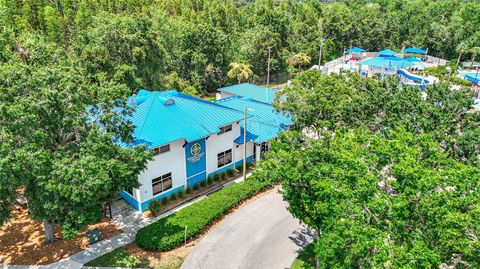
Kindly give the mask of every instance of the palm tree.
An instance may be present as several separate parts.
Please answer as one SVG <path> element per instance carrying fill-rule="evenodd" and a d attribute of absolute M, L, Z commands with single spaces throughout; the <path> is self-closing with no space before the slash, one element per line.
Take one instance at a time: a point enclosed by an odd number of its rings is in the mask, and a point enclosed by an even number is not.
<path fill-rule="evenodd" d="M 253 74 L 252 70 L 251 69 L 251 65 L 242 63 L 234 62 L 233 62 L 229 64 L 230 68 L 230 69 L 226 75 L 230 78 L 234 78 L 240 83 L 241 81 L 245 81 L 249 79 Z"/>
<path fill-rule="evenodd" d="M 480 54 L 480 47 L 472 47 L 469 51 L 471 54 L 471 66 L 473 66 L 473 64 L 477 55 Z"/>
<path fill-rule="evenodd" d="M 458 54 L 459 55 L 457 59 L 457 66 L 459 65 L 461 58 L 464 53 L 468 51 L 468 47 L 466 43 L 464 42 L 462 42 L 458 44 L 456 48 L 456 51 Z"/>
<path fill-rule="evenodd" d="M 286 60 L 287 65 L 291 67 L 302 66 L 303 66 L 310 63 L 311 59 L 312 58 L 304 53 L 299 53 L 292 56 Z"/>

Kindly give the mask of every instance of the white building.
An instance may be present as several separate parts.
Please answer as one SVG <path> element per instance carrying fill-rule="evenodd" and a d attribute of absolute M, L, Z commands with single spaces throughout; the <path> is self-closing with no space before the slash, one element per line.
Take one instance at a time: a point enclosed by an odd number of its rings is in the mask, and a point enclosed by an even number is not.
<path fill-rule="evenodd" d="M 243 125 L 244 115 L 243 111 L 217 103 L 210 102 L 174 91 L 159 91 L 153 92 L 142 90 L 136 95 L 131 97 L 130 101 L 136 107 L 132 117 L 132 122 L 136 127 L 134 132 L 135 144 L 144 144 L 156 154 L 148 163 L 146 168 L 139 176 L 140 188 L 121 192 L 120 195 L 136 209 L 142 211 L 146 210 L 150 201 L 164 198 L 204 180 L 209 176 L 237 167 L 243 163 Z M 247 161 L 252 162 L 260 158 L 262 149 L 254 146 L 258 144 L 255 139 L 261 136 L 267 139 L 274 138 L 263 133 L 264 127 L 256 128 L 252 132 L 247 130 L 248 139 L 247 146 Z M 256 117 L 250 113 L 247 118 L 247 126 L 255 123 L 249 123 L 248 119 Z M 276 136 L 280 133 L 282 126 L 277 128 Z M 264 106 L 272 106 L 268 104 L 256 102 Z M 257 117 L 257 125 L 262 126 Z M 255 134 L 260 130 L 261 135 Z"/>

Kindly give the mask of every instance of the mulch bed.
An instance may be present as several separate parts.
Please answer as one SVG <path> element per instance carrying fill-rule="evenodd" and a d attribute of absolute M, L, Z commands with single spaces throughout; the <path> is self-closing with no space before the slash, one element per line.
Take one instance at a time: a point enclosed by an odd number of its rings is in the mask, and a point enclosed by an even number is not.
<path fill-rule="evenodd" d="M 103 218 L 99 223 L 89 226 L 73 240 L 64 240 L 57 226 L 55 230 L 57 241 L 48 245 L 44 243 L 45 238 L 43 228 L 43 223 L 31 219 L 26 209 L 21 208 L 12 211 L 12 218 L 2 226 L 0 228 L 0 264 L 37 265 L 49 264 L 70 256 L 83 249 L 86 249 L 89 245 L 88 240 L 85 236 L 85 232 L 95 228 L 99 229 L 106 239 L 123 233 L 118 227 L 106 218 Z"/>

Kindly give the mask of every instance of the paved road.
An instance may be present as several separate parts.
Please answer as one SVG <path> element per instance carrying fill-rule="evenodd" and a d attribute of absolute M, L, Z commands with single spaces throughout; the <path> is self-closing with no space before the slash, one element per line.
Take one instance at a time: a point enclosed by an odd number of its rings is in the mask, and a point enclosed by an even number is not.
<path fill-rule="evenodd" d="M 264 269 L 283 269 L 289 267 L 305 244 L 311 241 L 312 236 L 306 227 L 299 224 L 298 220 L 294 219 L 286 209 L 286 204 L 275 190 L 249 203 L 224 219 L 195 246 L 180 269 Z"/>

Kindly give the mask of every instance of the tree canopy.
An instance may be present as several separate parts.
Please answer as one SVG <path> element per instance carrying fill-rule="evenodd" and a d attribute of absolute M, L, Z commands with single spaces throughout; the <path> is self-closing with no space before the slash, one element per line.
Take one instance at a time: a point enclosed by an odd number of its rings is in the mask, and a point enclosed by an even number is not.
<path fill-rule="evenodd" d="M 191 86 L 202 92 L 212 92 L 229 82 L 226 75 L 232 62 L 249 64 L 255 76 L 265 76 L 267 72 L 268 47 L 272 47 L 271 74 L 289 71 L 287 60 L 293 55 L 305 55 L 314 62 L 318 62 L 320 44 L 324 43 L 322 58 L 325 62 L 341 55 L 346 47 L 357 46 L 372 51 L 388 48 L 399 50 L 406 46 L 428 48 L 429 54 L 453 60 L 474 58 L 480 39 L 478 28 L 480 4 L 474 1 L 447 0 L 443 1 L 421 0 L 406 1 L 398 0 L 391 1 L 375 0 L 367 4 L 363 1 L 305 1 L 283 0 L 279 1 L 207 0 L 189 1 L 173 0 L 109 1 L 95 0 L 55 1 L 33 0 L 14 1 L 0 0 L 0 59 L 6 61 L 18 54 L 29 53 L 29 62 L 38 62 L 40 55 L 52 59 L 56 57 L 81 60 L 89 74 L 101 74 L 118 82 L 125 83 L 132 91 L 138 88 L 160 89 L 165 76 L 175 72 Z M 47 43 L 50 49 L 41 50 Z M 56 50 L 64 52 L 57 55 Z"/>
<path fill-rule="evenodd" d="M 470 113 L 473 103 L 474 92 L 466 88 L 453 91 L 448 83 L 436 84 L 422 92 L 416 88 L 404 87 L 400 89 L 395 78 L 389 78 L 378 80 L 363 78 L 356 74 L 322 76 L 319 71 L 311 70 L 300 74 L 292 81 L 291 85 L 278 94 L 286 97 L 276 104 L 280 110 L 287 112 L 292 116 L 294 123 L 294 129 L 301 131 L 306 128 L 318 135 L 325 130 L 332 131 L 339 127 L 352 128 L 365 128 L 377 133 L 383 133 L 401 127 L 414 134 L 430 133 L 441 145 L 444 150 L 448 152 L 457 160 L 471 162 L 476 164 L 480 163 L 480 113 Z"/>
<path fill-rule="evenodd" d="M 449 84 L 440 84 L 427 87 L 423 93 L 416 87 L 399 87 L 395 78 L 376 80 L 353 74 L 322 76 L 319 71 L 314 70 L 298 74 L 289 86 L 279 93 L 276 107 L 292 116 L 294 123 L 291 131 L 282 134 L 264 160 L 259 162 L 252 177 L 282 183 L 282 195 L 288 203 L 290 212 L 319 234 L 315 242 L 315 254 L 319 268 L 475 268 L 480 266 L 478 236 L 480 197 L 478 193 L 480 150 L 480 114 L 471 110 L 474 92 L 468 89 L 452 89 Z"/>
<path fill-rule="evenodd" d="M 128 143 L 132 141 L 132 124 L 126 120 L 130 110 L 124 98 L 129 94 L 129 89 L 124 85 L 105 80 L 93 83 L 87 79 L 86 70 L 74 66 L 45 66 L 41 68 L 20 63 L 0 66 L 1 79 L 0 86 L 0 176 L 0 224 L 7 220 L 19 189 L 23 189 L 29 211 L 32 217 L 45 223 L 47 243 L 54 241 L 52 225 L 60 225 L 64 238 L 73 238 L 81 228 L 100 220 L 102 204 L 113 201 L 117 191 L 138 187 L 137 175 L 144 168 L 149 157 L 142 146 L 123 148 L 118 142 Z"/>
<path fill-rule="evenodd" d="M 352 131 L 338 130 L 333 133 L 323 133 L 320 139 L 298 140 L 298 133 L 284 133 L 268 154 L 267 160 L 260 163 L 252 177 L 282 182 L 282 196 L 288 201 L 290 212 L 319 233 L 315 250 L 320 268 L 439 268 L 447 265 L 451 268 L 475 268 L 480 266 L 478 237 L 480 220 L 479 185 L 480 169 L 454 160 L 440 148 L 439 144 L 428 134 L 416 135 L 401 129 L 389 132 L 386 137 L 366 131 L 357 129 Z"/>

